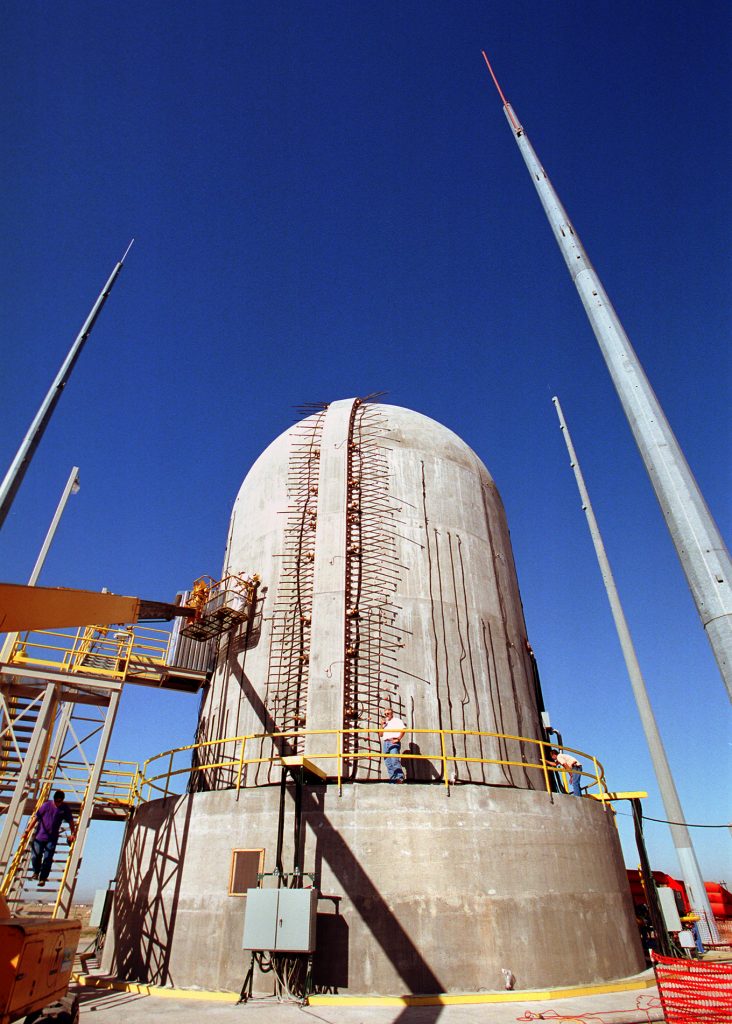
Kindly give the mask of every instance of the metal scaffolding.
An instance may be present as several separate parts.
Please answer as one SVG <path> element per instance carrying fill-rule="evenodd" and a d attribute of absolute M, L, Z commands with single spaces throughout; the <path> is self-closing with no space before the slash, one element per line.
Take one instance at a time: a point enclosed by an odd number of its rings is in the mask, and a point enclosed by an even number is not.
<path fill-rule="evenodd" d="M 87 626 L 76 630 L 32 631 L 10 637 L 0 664 L 0 813 L 3 817 L 0 835 L 0 890 L 14 912 L 38 897 L 30 876 L 33 813 L 57 788 L 64 791 L 77 823 L 73 840 L 61 835 L 56 851 L 43 909 L 53 917 L 68 917 L 90 823 L 94 820 L 126 820 L 133 804 L 138 766 L 106 759 L 123 686 L 130 683 L 195 693 L 209 675 L 215 655 L 215 641 L 195 644 L 195 659 L 187 658 L 179 633 L 139 626 Z"/>

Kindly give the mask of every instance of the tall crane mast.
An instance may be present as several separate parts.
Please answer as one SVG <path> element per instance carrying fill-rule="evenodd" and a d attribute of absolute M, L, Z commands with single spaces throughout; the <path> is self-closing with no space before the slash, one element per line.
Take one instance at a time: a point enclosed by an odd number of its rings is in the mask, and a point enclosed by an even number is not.
<path fill-rule="evenodd" d="M 729 553 L 685 457 L 615 310 L 573 226 L 511 105 L 506 100 L 484 51 L 484 59 L 502 101 L 505 114 L 588 317 L 655 491 L 703 625 L 731 700 L 732 696 L 732 567 Z"/>

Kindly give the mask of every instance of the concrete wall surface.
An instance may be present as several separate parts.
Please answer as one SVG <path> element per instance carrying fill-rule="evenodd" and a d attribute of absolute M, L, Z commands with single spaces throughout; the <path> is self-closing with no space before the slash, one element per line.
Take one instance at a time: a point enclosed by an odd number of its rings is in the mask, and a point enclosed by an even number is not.
<path fill-rule="evenodd" d="M 503 988 L 502 967 L 514 972 L 517 990 L 601 982 L 632 975 L 644 966 L 619 844 L 611 813 L 591 799 L 466 784 L 451 787 L 449 798 L 442 784 L 347 784 L 339 798 L 335 785 L 304 787 L 302 867 L 317 874 L 320 891 L 315 977 L 319 986 L 347 993 L 392 994 L 493 990 Z M 274 869 L 279 787 L 269 786 L 240 792 L 217 791 L 155 801 L 138 808 L 127 838 L 103 966 L 123 978 L 182 987 L 240 990 L 250 956 L 241 949 L 246 897 L 228 895 L 233 849 L 264 849 L 264 871 Z M 286 797 L 284 869 L 291 871 L 294 804 L 291 786 Z M 257 990 L 271 991 L 271 975 L 258 977 Z"/>

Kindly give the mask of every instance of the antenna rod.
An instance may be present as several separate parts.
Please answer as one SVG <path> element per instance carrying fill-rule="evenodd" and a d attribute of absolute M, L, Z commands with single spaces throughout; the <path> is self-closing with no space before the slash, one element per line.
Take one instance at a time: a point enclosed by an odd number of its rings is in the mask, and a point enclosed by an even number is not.
<path fill-rule="evenodd" d="M 561 203 L 511 107 L 506 101 L 484 53 L 484 57 L 502 99 L 505 113 L 595 335 L 651 481 L 697 608 L 729 695 L 732 700 L 732 564 L 724 542 L 689 466 L 617 315 Z"/>
<path fill-rule="evenodd" d="M 17 492 L 84 345 L 108 297 L 134 241 L 134 238 L 117 264 L 91 310 L 36 415 L 0 487 L 0 528 L 4 523 Z"/>
<path fill-rule="evenodd" d="M 701 915 L 705 941 L 719 942 L 715 920 L 689 833 L 661 737 L 649 699 L 648 694 L 607 555 L 590 499 L 558 397 L 552 397 L 569 455 L 570 465 L 573 470 L 619 639 L 666 814 L 670 829 L 681 871 L 692 905 Z"/>

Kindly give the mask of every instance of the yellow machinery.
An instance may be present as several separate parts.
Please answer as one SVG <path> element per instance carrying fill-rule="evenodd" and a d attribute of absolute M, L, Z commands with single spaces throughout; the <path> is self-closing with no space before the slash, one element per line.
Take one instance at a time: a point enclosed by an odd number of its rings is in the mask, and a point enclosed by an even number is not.
<path fill-rule="evenodd" d="M 78 590 L 67 588 L 49 588 L 16 584 L 0 583 L 0 632 L 13 632 L 83 625 L 90 624 L 132 623 L 147 619 L 171 619 L 176 616 L 193 617 L 195 610 L 189 607 L 150 601 L 108 593 Z"/>
<path fill-rule="evenodd" d="M 195 614 L 181 630 L 181 635 L 197 641 L 205 641 L 221 635 L 248 619 L 252 607 L 255 601 L 260 579 L 257 574 L 247 577 L 231 574 L 218 581 L 214 581 L 207 577 L 202 577 L 196 580 L 188 597 L 188 607 L 195 609 Z"/>
<path fill-rule="evenodd" d="M 81 921 L 25 917 L 10 917 L 4 899 L 0 897 L 0 1018 L 0 1024 L 8 1024 L 63 999 L 67 991 L 81 929 Z"/>
<path fill-rule="evenodd" d="M 168 620 L 181 616 L 193 621 L 182 632 L 193 639 L 204 640 L 223 633 L 247 618 L 260 581 L 257 574 L 247 577 L 232 574 L 217 582 L 205 576 L 196 580 L 185 605 L 148 601 L 135 597 L 66 588 L 48 588 L 0 582 L 0 632 L 10 633 L 31 630 L 42 630 L 91 624 L 104 625 L 152 620 Z"/>

